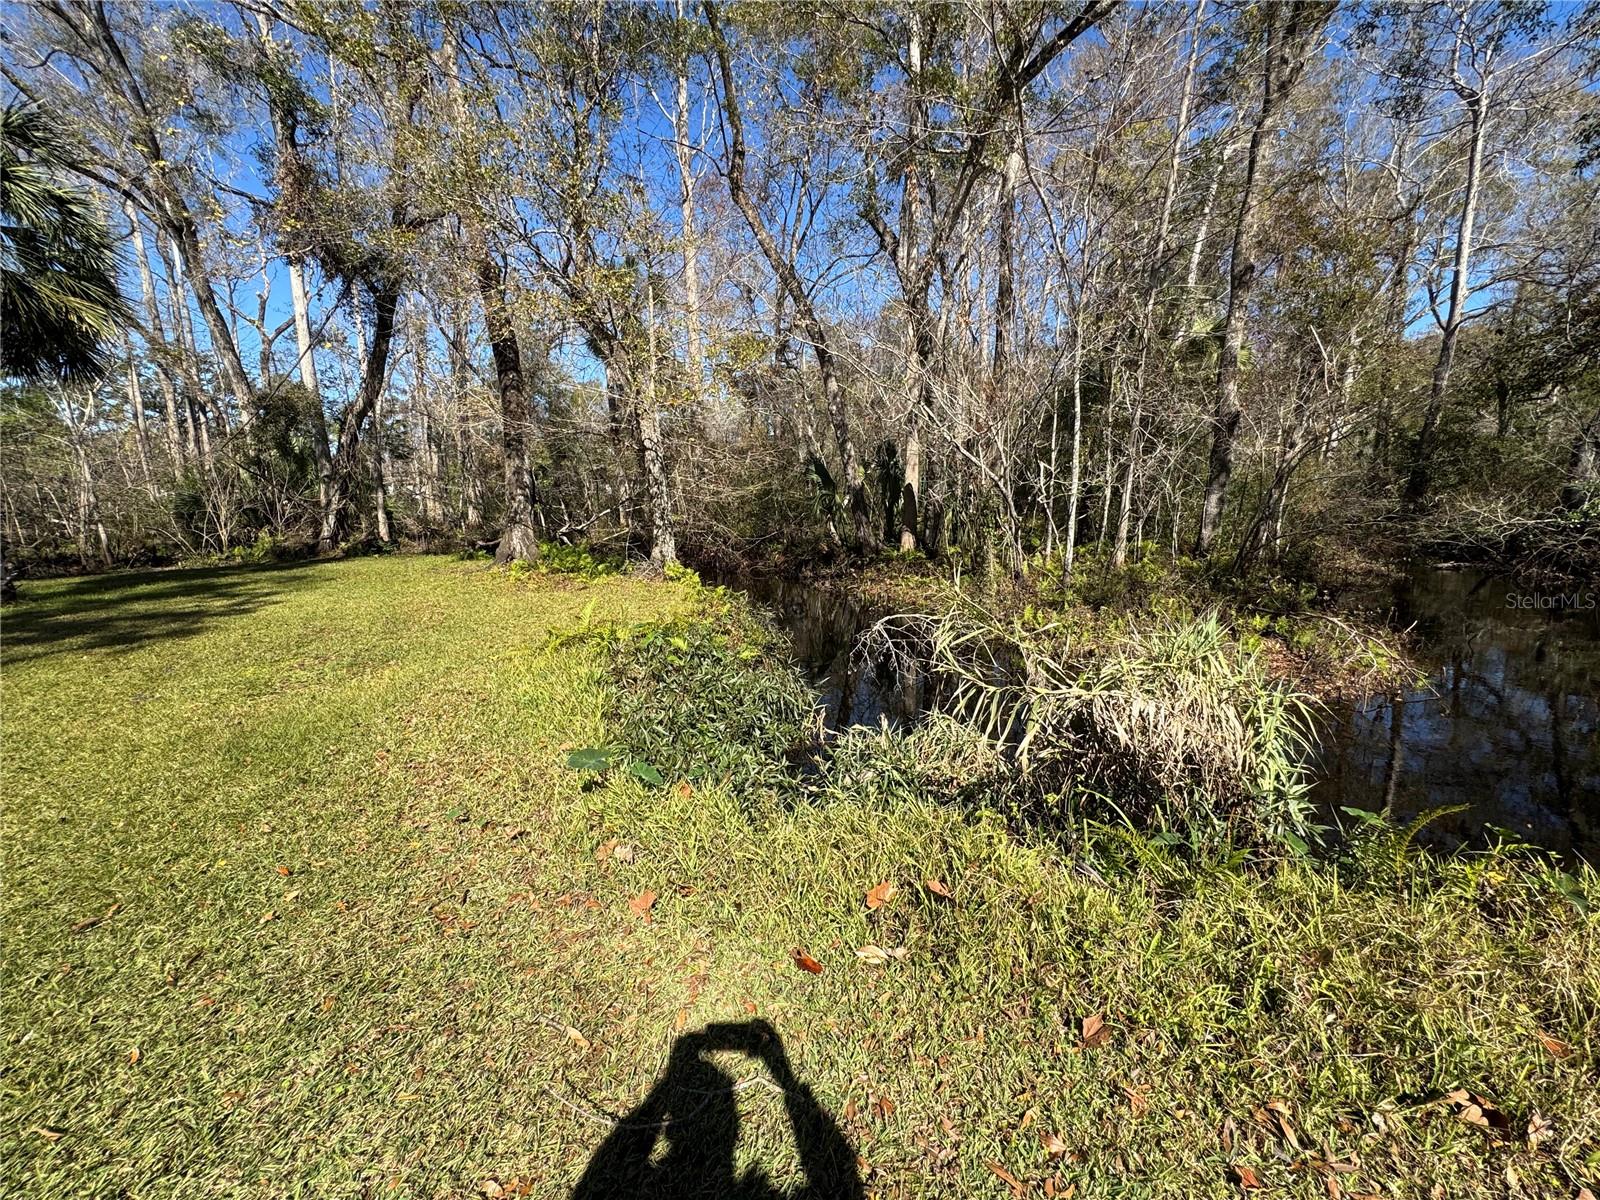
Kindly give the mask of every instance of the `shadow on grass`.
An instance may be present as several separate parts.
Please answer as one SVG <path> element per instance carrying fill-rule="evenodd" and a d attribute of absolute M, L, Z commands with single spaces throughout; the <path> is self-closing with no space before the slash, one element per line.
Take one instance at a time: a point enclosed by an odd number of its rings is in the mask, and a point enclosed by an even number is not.
<path fill-rule="evenodd" d="M 666 1072 L 639 1105 L 619 1123 L 596 1152 L 573 1193 L 572 1200 L 846 1200 L 864 1200 L 854 1152 L 835 1120 L 819 1105 L 810 1089 L 794 1075 L 777 1031 L 765 1021 L 710 1025 L 675 1042 Z M 797 1192 L 779 1191 L 759 1168 L 736 1176 L 735 1153 L 740 1127 L 733 1078 L 703 1056 L 716 1051 L 739 1052 L 764 1064 L 781 1090 L 807 1184 Z M 657 1143 L 664 1138 L 665 1152 L 657 1154 Z"/>
<path fill-rule="evenodd" d="M 250 613 L 282 597 L 288 589 L 310 580 L 302 573 L 318 564 L 314 559 L 277 564 L 118 573 L 81 578 L 45 596 L 30 596 L 26 589 L 20 599 L 5 606 L 3 638 L 6 661 L 13 664 L 65 651 L 132 650 L 148 643 L 194 636 L 219 619 Z"/>

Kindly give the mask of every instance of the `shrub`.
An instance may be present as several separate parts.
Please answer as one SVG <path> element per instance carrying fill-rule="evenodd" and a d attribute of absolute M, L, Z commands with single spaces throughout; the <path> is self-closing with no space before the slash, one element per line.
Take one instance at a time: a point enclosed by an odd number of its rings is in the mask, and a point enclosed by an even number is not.
<path fill-rule="evenodd" d="M 544 574 L 568 575 L 586 579 L 595 579 L 617 574 L 621 568 L 619 563 L 597 556 L 589 546 L 549 542 L 541 543 L 537 565 L 531 567 L 518 563 L 512 564 L 513 568 L 522 567 L 524 573 L 535 570 Z"/>
<path fill-rule="evenodd" d="M 614 741 L 630 756 L 652 762 L 667 778 L 720 779 L 753 791 L 775 793 L 790 787 L 792 765 L 803 760 L 817 739 L 816 697 L 789 661 L 776 633 L 743 604 L 712 589 L 713 601 L 721 610 L 716 619 L 691 618 L 664 624 L 612 627 L 599 633 L 607 645 L 607 723 Z"/>

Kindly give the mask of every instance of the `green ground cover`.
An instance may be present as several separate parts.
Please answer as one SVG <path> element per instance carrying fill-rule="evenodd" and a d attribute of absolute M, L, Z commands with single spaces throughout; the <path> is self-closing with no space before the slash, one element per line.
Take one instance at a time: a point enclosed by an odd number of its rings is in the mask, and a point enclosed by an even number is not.
<path fill-rule="evenodd" d="M 618 770 L 597 778 L 567 768 L 570 749 L 607 743 L 605 649 L 575 628 L 681 619 L 700 601 L 693 584 L 506 575 L 446 558 L 374 558 L 335 563 L 144 574 L 35 584 L 4 615 L 4 1073 L 0 1080 L 0 1193 L 47 1196 L 469 1197 L 646 1194 L 607 1173 L 607 1153 L 655 1154 L 677 1195 L 729 1195 L 723 1159 L 783 1195 L 812 1182 L 839 1196 L 1575 1196 L 1600 1175 L 1600 886 L 1591 870 L 1563 876 L 1522 852 L 1429 860 L 1382 832 L 1338 862 L 1188 856 L 1126 836 L 1022 830 L 994 814 L 900 788 L 755 805 L 732 773 L 656 785 Z M 799 969 L 797 947 L 824 969 Z"/>

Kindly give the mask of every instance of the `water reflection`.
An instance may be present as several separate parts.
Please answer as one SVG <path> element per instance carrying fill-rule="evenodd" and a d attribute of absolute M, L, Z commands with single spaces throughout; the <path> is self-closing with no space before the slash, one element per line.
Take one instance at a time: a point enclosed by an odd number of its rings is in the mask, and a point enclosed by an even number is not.
<path fill-rule="evenodd" d="M 819 693 L 827 728 L 837 731 L 857 726 L 901 728 L 913 720 L 925 705 L 922 671 L 881 658 L 853 654 L 857 638 L 878 614 L 869 614 L 858 598 L 845 588 L 770 577 L 732 579 L 728 581 L 762 604 L 791 637 L 797 664 Z"/>
<path fill-rule="evenodd" d="M 1388 812 L 1401 821 L 1441 806 L 1466 805 L 1467 811 L 1438 821 L 1432 832 L 1448 842 L 1476 839 L 1488 824 L 1559 851 L 1594 858 L 1600 847 L 1600 614 L 1593 589 L 1536 590 L 1480 573 L 1429 568 L 1416 571 L 1390 598 L 1390 618 L 1402 626 L 1415 623 L 1428 681 L 1335 710 L 1324 733 L 1324 773 L 1317 797 L 1326 803 Z"/>

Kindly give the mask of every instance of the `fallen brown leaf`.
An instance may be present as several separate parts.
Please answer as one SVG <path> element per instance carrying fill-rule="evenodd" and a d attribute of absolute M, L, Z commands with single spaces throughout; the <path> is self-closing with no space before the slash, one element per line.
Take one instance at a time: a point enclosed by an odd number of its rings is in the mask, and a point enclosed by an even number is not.
<path fill-rule="evenodd" d="M 29 1129 L 28 1133 L 42 1138 L 47 1141 L 52 1143 L 59 1140 L 64 1136 L 64 1132 L 46 1127 L 35 1126 Z"/>
<path fill-rule="evenodd" d="M 674 792 L 679 799 L 686 800 L 692 797 L 694 790 L 691 784 L 686 780 L 679 780 L 674 786 Z"/>
<path fill-rule="evenodd" d="M 1043 1147 L 1048 1157 L 1052 1159 L 1059 1159 L 1067 1153 L 1069 1148 L 1066 1142 L 1056 1134 L 1052 1132 L 1044 1132 L 1041 1136 Z"/>
<path fill-rule="evenodd" d="M 593 1044 L 578 1030 L 570 1025 L 565 1027 L 564 1031 L 568 1039 L 574 1043 L 581 1050 L 588 1051 Z"/>
<path fill-rule="evenodd" d="M 880 1119 L 886 1120 L 892 1116 L 896 1107 L 895 1103 L 887 1097 L 880 1096 L 874 1100 L 873 1107 Z"/>
<path fill-rule="evenodd" d="M 1265 1118 L 1262 1123 L 1275 1130 L 1282 1139 L 1297 1152 L 1301 1150 L 1296 1131 L 1289 1116 L 1290 1110 L 1288 1104 L 1280 1099 L 1273 1099 L 1266 1104 L 1260 1115 Z"/>
<path fill-rule="evenodd" d="M 1083 1018 L 1081 1022 L 1082 1048 L 1087 1049 L 1092 1049 L 1106 1044 L 1110 1039 L 1111 1031 L 1105 1024 L 1102 1014 L 1095 1013 Z"/>
<path fill-rule="evenodd" d="M 897 889 L 893 881 L 885 881 L 868 890 L 865 895 L 865 905 L 870 910 L 875 910 L 881 907 L 894 897 Z"/>
<path fill-rule="evenodd" d="M 599 846 L 596 850 L 594 856 L 597 863 L 605 862 L 610 856 L 618 844 L 617 839 L 610 839 Z"/>
<path fill-rule="evenodd" d="M 1251 1167 L 1239 1164 L 1235 1164 L 1230 1167 L 1230 1173 L 1242 1189 L 1256 1189 L 1262 1186 L 1258 1176 Z"/>
<path fill-rule="evenodd" d="M 991 1172 L 1008 1184 L 1014 1196 L 1019 1197 L 1024 1194 L 1025 1186 L 1020 1179 L 1011 1173 L 999 1162 L 990 1160 L 986 1165 Z"/>
<path fill-rule="evenodd" d="M 1444 1098 L 1452 1107 L 1458 1120 L 1483 1128 L 1502 1131 L 1510 1129 L 1510 1121 L 1495 1104 L 1479 1094 L 1469 1092 L 1465 1089 L 1455 1089 Z"/>
<path fill-rule="evenodd" d="M 1133 1088 L 1123 1085 L 1122 1089 L 1128 1099 L 1132 1116 L 1135 1120 L 1141 1118 L 1148 1109 L 1149 1102 L 1145 1087 Z"/>
<path fill-rule="evenodd" d="M 635 915 L 649 920 L 649 914 L 657 899 L 656 892 L 647 889 L 629 901 L 628 907 Z"/>
<path fill-rule="evenodd" d="M 277 873 L 281 876 L 288 876 L 291 874 L 291 870 L 287 865 L 279 864 L 276 869 Z"/>
<path fill-rule="evenodd" d="M 925 879 L 925 885 L 929 891 L 936 895 L 947 899 L 951 897 L 951 892 L 947 885 L 938 879 L 933 878 Z"/>

